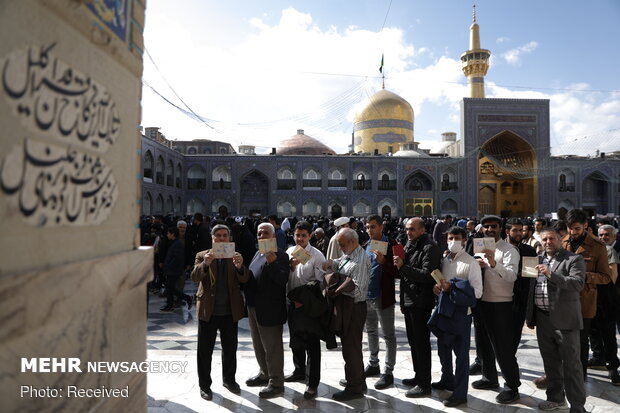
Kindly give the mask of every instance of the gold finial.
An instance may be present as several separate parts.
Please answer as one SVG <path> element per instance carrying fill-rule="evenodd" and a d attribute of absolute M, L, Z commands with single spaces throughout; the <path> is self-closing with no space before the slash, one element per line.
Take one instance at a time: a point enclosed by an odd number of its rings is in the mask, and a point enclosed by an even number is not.
<path fill-rule="evenodd" d="M 473 8 L 473 23 L 476 23 L 476 6 L 474 3 Z"/>

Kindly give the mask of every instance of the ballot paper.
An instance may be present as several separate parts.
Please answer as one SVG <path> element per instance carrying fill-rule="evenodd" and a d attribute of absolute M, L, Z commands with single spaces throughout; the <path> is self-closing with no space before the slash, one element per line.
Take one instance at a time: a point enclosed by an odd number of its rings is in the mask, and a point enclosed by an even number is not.
<path fill-rule="evenodd" d="M 231 258 L 235 255 L 235 242 L 214 242 L 212 246 L 212 251 L 215 259 Z"/>
<path fill-rule="evenodd" d="M 387 255 L 388 242 L 377 240 L 371 240 L 370 245 L 370 251 L 377 251 L 384 255 Z"/>
<path fill-rule="evenodd" d="M 302 265 L 307 263 L 311 258 L 311 254 L 306 251 L 305 248 L 301 247 L 302 246 L 297 245 L 293 251 L 292 250 L 291 255 L 299 261 Z"/>
<path fill-rule="evenodd" d="M 540 263 L 538 257 L 522 257 L 522 277 L 529 277 L 534 278 L 538 277 L 538 271 L 535 267 Z"/>
<path fill-rule="evenodd" d="M 439 269 L 436 269 L 431 272 L 431 275 L 436 282 L 436 284 L 440 284 L 441 282 L 441 280 L 445 280 L 445 278 Z"/>
<path fill-rule="evenodd" d="M 270 239 L 266 239 L 258 240 L 258 242 L 259 252 L 264 254 L 270 252 L 277 252 L 277 246 L 276 239 L 274 238 L 268 238 Z"/>
<path fill-rule="evenodd" d="M 496 249 L 495 244 L 495 239 L 491 237 L 485 237 L 483 238 L 474 238 L 473 240 L 474 250 L 474 254 L 483 254 L 483 250 L 490 250 L 494 251 Z"/>

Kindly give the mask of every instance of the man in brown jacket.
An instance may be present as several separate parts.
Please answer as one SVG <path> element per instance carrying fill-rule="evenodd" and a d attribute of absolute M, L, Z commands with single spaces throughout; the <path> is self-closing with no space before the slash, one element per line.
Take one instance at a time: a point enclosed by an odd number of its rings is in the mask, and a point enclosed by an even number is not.
<path fill-rule="evenodd" d="M 582 209 L 572 209 L 567 215 L 568 235 L 563 238 L 562 243 L 564 249 L 582 256 L 586 264 L 586 275 L 584 287 L 580 294 L 581 307 L 583 319 L 583 328 L 580 335 L 581 347 L 581 360 L 585 380 L 587 372 L 587 366 L 589 351 L 588 339 L 591 322 L 597 312 L 597 285 L 603 285 L 611 282 L 611 272 L 608 263 L 606 247 L 600 240 L 587 232 L 587 215 Z"/>
<path fill-rule="evenodd" d="M 210 374 L 213 351 L 218 329 L 220 333 L 222 353 L 223 386 L 233 393 L 240 393 L 240 388 L 235 379 L 236 369 L 236 354 L 238 339 L 238 320 L 246 316 L 244 303 L 239 284 L 248 282 L 249 272 L 247 268 L 243 266 L 243 256 L 236 251 L 232 258 L 216 258 L 213 249 L 198 252 L 195 258 L 195 264 L 191 275 L 193 282 L 200 282 L 197 294 L 197 314 L 199 319 L 198 334 L 197 360 L 200 392 L 202 398 L 212 400 L 211 386 L 212 382 Z M 215 225 L 211 231 L 213 243 L 230 242 L 230 229 L 224 225 Z"/>

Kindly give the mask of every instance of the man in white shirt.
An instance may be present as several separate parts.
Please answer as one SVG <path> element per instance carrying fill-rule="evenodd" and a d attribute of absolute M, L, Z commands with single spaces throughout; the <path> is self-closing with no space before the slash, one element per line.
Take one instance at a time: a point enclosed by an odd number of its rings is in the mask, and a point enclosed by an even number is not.
<path fill-rule="evenodd" d="M 476 344 L 478 348 L 478 353 L 482 360 L 482 379 L 473 382 L 471 386 L 477 389 L 494 389 L 499 387 L 496 359 L 506 383 L 503 391 L 498 394 L 496 401 L 502 404 L 510 404 L 516 402 L 520 397 L 518 390 L 520 384 L 519 369 L 513 349 L 513 331 L 512 322 L 513 288 L 517 275 L 520 258 L 518 251 L 514 246 L 501 239 L 501 217 L 490 215 L 482 218 L 483 233 L 485 237 L 495 238 L 495 250 L 483 250 L 483 256 L 475 255 L 483 272 L 484 287 L 481 300 L 476 308 L 477 315 L 479 322 L 476 328 Z"/>
<path fill-rule="evenodd" d="M 460 332 L 450 331 L 450 339 L 438 334 L 437 341 L 438 352 L 442 367 L 441 381 L 432 383 L 431 387 L 442 390 L 453 390 L 452 395 L 443 402 L 446 407 L 456 407 L 466 402 L 469 376 L 469 351 L 471 335 L 471 309 L 465 317 L 465 324 Z M 464 250 L 467 239 L 467 232 L 462 228 L 455 226 L 448 230 L 447 235 L 448 250 L 445 254 L 441 264 L 442 273 L 445 279 L 434 287 L 434 291 L 437 295 L 442 291 L 449 292 L 451 284 L 448 280 L 456 278 L 467 280 L 474 291 L 476 299 L 482 298 L 483 286 L 480 264 Z M 453 350 L 456 357 L 456 375 L 452 367 L 452 354 Z"/>
<path fill-rule="evenodd" d="M 287 286 L 289 291 L 313 281 L 318 281 L 322 287 L 324 276 L 322 266 L 325 261 L 323 254 L 309 243 L 312 226 L 308 221 L 300 221 L 295 225 L 294 234 L 295 246 L 291 247 L 286 251 L 290 259 L 290 274 Z M 291 345 L 295 370 L 284 378 L 285 382 L 305 381 L 306 377 L 306 355 L 308 360 L 309 374 L 308 386 L 303 396 L 308 399 L 315 397 L 320 379 L 321 349 L 320 339 L 318 335 L 306 331 L 303 335 L 296 335 L 295 339 L 291 338 Z M 293 252 L 299 247 L 303 248 L 311 258 L 303 264 L 293 256 Z M 296 307 L 301 307 L 301 303 L 289 302 L 289 328 L 291 332 L 296 329 L 292 324 L 292 313 Z M 300 346 L 294 347 L 293 342 Z"/>

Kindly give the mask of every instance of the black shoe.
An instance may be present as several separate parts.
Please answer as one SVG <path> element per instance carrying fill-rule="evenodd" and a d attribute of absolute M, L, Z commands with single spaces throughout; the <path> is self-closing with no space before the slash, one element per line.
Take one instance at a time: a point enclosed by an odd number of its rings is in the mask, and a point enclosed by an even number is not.
<path fill-rule="evenodd" d="M 467 399 L 457 399 L 450 397 L 449 398 L 443 401 L 444 406 L 447 407 L 456 407 L 467 403 Z"/>
<path fill-rule="evenodd" d="M 359 398 L 363 398 L 364 394 L 363 393 L 359 393 L 353 392 L 347 389 L 334 393 L 332 396 L 333 399 L 339 401 L 346 401 Z"/>
<path fill-rule="evenodd" d="M 609 371 L 609 377 L 612 385 L 619 386 L 620 386 L 620 374 L 619 374 L 617 369 L 616 369 Z"/>
<path fill-rule="evenodd" d="M 284 379 L 285 382 L 301 382 L 305 381 L 306 377 L 305 373 L 293 371 L 295 372 L 285 376 Z"/>
<path fill-rule="evenodd" d="M 401 383 L 406 386 L 410 386 L 411 387 L 416 386 L 415 378 L 405 378 L 407 379 L 402 379 Z"/>
<path fill-rule="evenodd" d="M 259 374 L 255 376 L 246 380 L 246 385 L 250 387 L 255 387 L 268 385 L 269 379 Z"/>
<path fill-rule="evenodd" d="M 174 308 L 171 306 L 165 306 L 160 308 L 160 312 L 165 312 L 169 313 L 170 312 L 174 312 Z"/>
<path fill-rule="evenodd" d="M 307 386 L 305 391 L 303 395 L 304 398 L 309 400 L 315 398 L 317 395 L 317 387 Z"/>
<path fill-rule="evenodd" d="M 604 370 L 606 369 L 606 365 L 605 360 L 600 359 L 600 358 L 593 357 L 588 360 L 587 364 L 587 368 L 589 369 Z"/>
<path fill-rule="evenodd" d="M 188 311 L 192 308 L 193 302 L 193 301 L 192 297 L 188 296 L 187 296 L 185 301 L 186 301 L 188 309 Z"/>
<path fill-rule="evenodd" d="M 213 394 L 211 390 L 210 389 L 204 390 L 201 389 L 200 392 L 201 397 L 205 400 L 209 400 L 208 401 L 212 400 L 213 396 Z"/>
<path fill-rule="evenodd" d="M 520 395 L 518 391 L 507 389 L 499 393 L 496 397 L 496 401 L 501 404 L 511 404 L 519 400 L 520 399 Z"/>
<path fill-rule="evenodd" d="M 284 394 L 284 386 L 279 386 L 267 385 L 267 386 L 260 390 L 259 393 L 259 397 L 262 398 L 272 398 Z"/>
<path fill-rule="evenodd" d="M 499 383 L 495 382 L 492 382 L 485 378 L 482 378 L 482 379 L 472 382 L 472 387 L 475 389 L 487 390 L 488 389 L 495 389 L 499 388 Z"/>
<path fill-rule="evenodd" d="M 431 387 L 434 389 L 441 390 L 446 390 L 453 391 L 454 389 L 454 387 L 453 386 L 449 386 L 440 381 L 439 382 L 435 382 L 431 383 Z"/>
<path fill-rule="evenodd" d="M 405 396 L 411 398 L 416 398 L 423 397 L 427 396 L 431 394 L 431 389 L 429 388 L 425 388 L 421 387 L 417 384 L 416 386 L 410 389 L 406 392 Z"/>
<path fill-rule="evenodd" d="M 345 379 L 341 379 L 340 378 L 339 383 L 341 386 L 346 388 L 347 386 L 347 380 Z M 366 383 L 365 380 L 362 386 L 363 392 L 366 393 L 368 388 Z"/>
<path fill-rule="evenodd" d="M 364 371 L 365 377 L 369 377 L 378 376 L 380 375 L 380 368 L 379 366 L 375 366 L 367 365 Z"/>
<path fill-rule="evenodd" d="M 384 374 L 382 375 L 381 375 L 379 380 L 374 385 L 375 389 L 379 390 L 384 389 L 394 384 L 394 379 L 392 374 Z"/>
<path fill-rule="evenodd" d="M 232 382 L 223 382 L 223 386 L 231 392 L 237 394 L 241 393 L 241 390 L 239 384 L 234 381 Z"/>
<path fill-rule="evenodd" d="M 482 374 L 482 368 L 480 364 L 476 362 L 473 362 L 469 367 L 469 375 L 478 375 Z"/>

